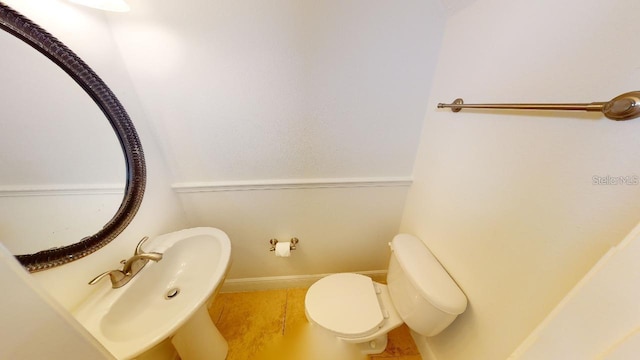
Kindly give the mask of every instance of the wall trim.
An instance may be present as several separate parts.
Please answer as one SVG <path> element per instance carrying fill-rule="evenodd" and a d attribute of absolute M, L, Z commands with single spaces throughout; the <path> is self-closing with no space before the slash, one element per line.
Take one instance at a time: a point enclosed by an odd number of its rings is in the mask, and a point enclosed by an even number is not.
<path fill-rule="evenodd" d="M 305 179 L 276 179 L 233 181 L 207 182 L 191 182 L 175 183 L 171 186 L 174 191 L 181 193 L 214 192 L 227 191 L 244 191 L 267 190 L 296 189 L 333 188 L 385 187 L 409 187 L 413 181 L 411 177 L 372 177 L 370 178 L 327 178 Z"/>
<path fill-rule="evenodd" d="M 307 288 L 320 279 L 332 273 L 326 273 L 324 274 L 303 275 L 283 276 L 248 278 L 232 279 L 227 279 L 223 284 L 220 291 L 222 293 L 242 292 L 296 288 Z M 353 272 L 371 277 L 375 281 L 384 282 L 386 278 L 387 270 L 375 270 L 371 271 Z"/>
<path fill-rule="evenodd" d="M 0 186 L 0 197 L 26 197 L 49 196 L 76 195 L 87 195 L 124 194 L 124 186 L 121 184 L 77 184 L 69 185 L 66 184 L 62 185 L 26 185 L 4 186 Z"/>

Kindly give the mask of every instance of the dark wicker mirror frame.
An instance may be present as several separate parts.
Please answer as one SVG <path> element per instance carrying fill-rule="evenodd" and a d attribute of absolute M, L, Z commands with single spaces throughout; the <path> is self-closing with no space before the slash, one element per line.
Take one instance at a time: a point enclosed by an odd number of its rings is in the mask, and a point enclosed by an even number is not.
<path fill-rule="evenodd" d="M 141 144 L 133 124 L 125 110 L 114 94 L 88 65 L 62 43 L 46 31 L 0 1 L 0 28 L 20 39 L 44 55 L 56 64 L 77 82 L 95 102 L 106 116 L 114 130 L 123 150 L 126 166 L 126 182 L 123 200 L 114 217 L 96 234 L 86 237 L 74 244 L 41 251 L 33 254 L 17 255 L 19 262 L 30 272 L 41 271 L 79 259 L 92 253 L 109 243 L 127 227 L 137 212 L 142 200 L 146 183 L 146 170 L 144 156 Z M 81 148 L 77 151 L 93 151 Z"/>

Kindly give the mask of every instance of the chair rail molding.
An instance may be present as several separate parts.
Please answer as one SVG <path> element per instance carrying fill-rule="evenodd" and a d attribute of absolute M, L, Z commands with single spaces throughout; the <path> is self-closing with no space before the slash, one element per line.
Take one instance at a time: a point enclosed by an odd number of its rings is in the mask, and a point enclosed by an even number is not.
<path fill-rule="evenodd" d="M 190 182 L 174 183 L 171 188 L 178 193 L 215 192 L 228 191 L 282 190 L 283 189 L 305 189 L 328 188 L 349 188 L 372 187 L 409 187 L 413 181 L 411 177 L 369 177 L 365 178 L 325 178 L 303 179 L 274 179 L 252 180 L 225 181 L 207 182 Z"/>

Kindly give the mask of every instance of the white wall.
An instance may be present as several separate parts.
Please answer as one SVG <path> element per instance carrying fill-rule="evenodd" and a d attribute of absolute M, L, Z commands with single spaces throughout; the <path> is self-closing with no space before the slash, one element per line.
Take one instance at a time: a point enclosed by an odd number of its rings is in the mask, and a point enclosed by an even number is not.
<path fill-rule="evenodd" d="M 230 278 L 306 274 L 353 270 L 377 270 L 386 268 L 388 250 L 386 243 L 398 230 L 407 185 L 387 187 L 387 179 L 410 180 L 414 158 L 444 20 L 443 11 L 437 1 L 407 1 L 401 6 L 385 1 L 309 1 L 281 0 L 266 3 L 252 0 L 232 1 L 193 1 L 187 6 L 180 2 L 136 0 L 127 16 L 108 16 L 116 39 L 145 109 L 157 131 L 177 189 L 196 188 L 195 192 L 179 193 L 192 226 L 216 226 L 229 233 L 235 254 Z M 268 250 L 270 237 L 286 240 L 292 236 L 300 237 L 300 246 L 291 259 L 276 261 Z M 247 182 L 261 188 L 265 185 L 282 182 L 305 186 L 309 181 L 321 185 L 292 189 L 274 188 L 246 191 Z M 376 185 L 363 188 L 351 180 Z M 219 188 L 229 185 L 236 190 L 219 192 Z"/>
<path fill-rule="evenodd" d="M 214 225 L 226 232 L 232 241 L 232 264 L 229 274 L 230 279 L 279 276 L 287 276 L 360 271 L 385 270 L 390 252 L 387 244 L 396 233 L 400 223 L 407 186 L 388 186 L 374 187 L 342 186 L 338 187 L 315 187 L 299 189 L 217 191 L 203 192 L 180 194 L 194 226 Z M 288 241 L 295 236 L 300 242 L 289 258 L 277 258 L 270 250 L 269 240 L 274 237 L 280 241 Z"/>
<path fill-rule="evenodd" d="M 117 265 L 118 259 L 128 256 L 138 238 L 189 226 L 216 226 L 231 234 L 235 258 L 231 278 L 385 269 L 388 255 L 386 243 L 397 231 L 408 184 L 444 21 L 443 11 L 438 2 L 411 1 L 400 7 L 384 2 L 357 1 L 321 3 L 284 0 L 268 5 L 253 1 L 202 1 L 186 7 L 173 2 L 135 1 L 129 14 L 108 14 L 58 1 L 31 1 L 10 3 L 73 48 L 107 82 L 127 108 L 141 136 L 149 167 L 148 194 L 132 226 L 109 246 L 86 259 L 35 275 L 66 307 L 71 308 L 91 290 L 84 285 L 93 275 Z M 301 245 L 294 258 L 256 268 L 268 255 L 268 240 L 274 236 L 284 240 L 298 235 Z M 317 183 L 296 190 L 280 188 L 255 192 L 237 191 L 217 192 L 219 181 Z M 206 185 L 195 193 L 181 193 L 179 204 L 168 190 L 169 181 L 181 186 Z M 181 216 L 182 203 L 187 209 L 188 224 Z M 25 238 L 37 238 L 35 231 Z"/>
<path fill-rule="evenodd" d="M 433 46 L 439 39 L 440 9 L 434 2 L 410 1 L 401 6 L 384 1 L 333 1 L 325 2 L 282 0 L 266 3 L 253 0 L 229 1 L 193 1 L 189 5 L 168 1 L 139 0 L 132 4 L 132 11 L 125 16 L 110 17 L 118 43 L 147 112 L 159 132 L 177 182 L 295 178 L 330 178 L 410 175 L 433 67 Z"/>
<path fill-rule="evenodd" d="M 640 176 L 640 120 L 618 123 L 587 114 L 552 113 L 535 115 L 529 113 L 465 111 L 455 114 L 447 110 L 436 110 L 436 104 L 462 97 L 467 102 L 577 102 L 606 101 L 621 93 L 636 89 L 640 78 L 637 63 L 640 51 L 627 39 L 640 29 L 636 17 L 640 4 L 632 0 L 600 1 L 536 1 L 479 0 L 449 17 L 447 24 L 414 172 L 414 184 L 409 192 L 401 229 L 421 237 L 443 264 L 469 298 L 469 308 L 442 334 L 427 341 L 437 359 L 505 359 L 608 248 L 619 242 L 640 219 L 640 185 L 593 185 L 593 176 Z"/>
<path fill-rule="evenodd" d="M 509 358 L 514 360 L 559 359 L 602 359 L 633 345 L 633 334 L 638 331 L 640 323 L 640 290 L 636 285 L 640 280 L 640 264 L 637 260 L 640 255 L 640 226 L 636 226 L 620 244 L 610 249 L 576 285 L 516 350 Z M 638 356 L 638 345 L 636 336 L 634 356 L 619 354 L 614 358 L 623 359 L 632 359 Z"/>
<path fill-rule="evenodd" d="M 230 233 L 234 248 L 233 278 L 385 269 L 388 256 L 387 242 L 397 231 L 408 184 L 444 21 L 444 12 L 438 2 L 411 1 L 400 7 L 382 1 L 372 2 L 357 1 L 321 3 L 284 0 L 268 5 L 253 1 L 201 1 L 186 7 L 173 2 L 135 1 L 129 14 L 108 14 L 58 1 L 31 1 L 9 3 L 53 33 L 86 60 L 117 94 L 135 122 L 145 148 L 149 171 L 148 194 L 132 226 L 109 246 L 86 259 L 35 275 L 66 307 L 71 308 L 91 290 L 84 285 L 93 275 L 117 265 L 118 259 L 128 256 L 138 238 L 189 226 L 216 226 Z M 274 236 L 284 240 L 297 235 L 302 242 L 294 258 L 255 267 L 273 256 L 268 250 L 268 240 Z M 275 188 L 259 191 L 218 191 L 219 181 L 262 184 L 282 181 L 297 184 L 316 183 L 294 189 Z M 168 190 L 170 180 L 177 188 L 204 185 L 195 192 L 181 193 L 180 204 Z M 185 205 L 188 221 L 181 217 L 181 205 Z"/>
<path fill-rule="evenodd" d="M 0 299 L 0 316 L 2 320 L 2 326 L 4 330 L 0 339 L 0 358 L 7 359 L 34 360 L 39 359 L 64 360 L 71 359 L 114 359 L 105 348 L 101 345 L 67 312 L 44 291 L 37 284 L 8 251 L 0 243 L 0 278 L 3 288 L 3 295 Z"/>
<path fill-rule="evenodd" d="M 54 35 L 80 56 L 107 83 L 123 104 L 132 119 L 141 138 L 147 162 L 148 182 L 142 206 L 132 224 L 114 241 L 96 253 L 78 261 L 44 272 L 37 273 L 33 276 L 67 309 L 72 308 L 93 289 L 86 283 L 94 276 L 106 270 L 116 268 L 120 259 L 130 256 L 138 240 L 145 235 L 155 235 L 183 228 L 186 224 L 181 206 L 170 189 L 168 173 L 153 132 L 146 120 L 147 116 L 141 107 L 102 12 L 70 4 L 64 1 L 47 1 L 32 0 L 6 2 Z M 37 242 L 43 232 L 50 232 L 63 226 L 56 221 L 61 217 L 46 216 L 48 212 L 67 214 L 74 222 L 95 223 L 101 211 L 88 211 L 83 207 L 87 201 L 96 204 L 113 201 L 113 195 L 106 195 L 106 199 L 96 199 L 96 195 L 80 195 L 66 196 L 62 192 L 57 199 L 48 198 L 45 205 L 58 207 L 48 210 L 41 207 L 30 215 L 46 215 L 23 220 L 31 222 L 31 231 L 27 228 L 20 238 L 2 239 L 3 242 L 14 240 Z M 45 176 L 38 183 L 46 188 L 52 186 L 74 187 L 79 184 L 73 170 L 65 171 L 66 164 L 55 175 Z M 36 199 L 29 197 L 20 205 L 16 205 L 16 197 L 9 198 L 11 205 L 17 206 L 16 212 L 23 207 L 28 209 Z M 34 154 L 40 151 L 51 151 L 52 147 L 49 143 L 33 142 Z M 78 152 L 94 152 L 99 154 L 97 159 L 102 159 L 101 151 L 109 151 L 108 147 L 73 149 Z M 2 114 L 8 118 L 18 118 L 24 115 L 19 108 L 12 108 L 16 113 Z M 72 141 L 59 143 L 53 147 L 74 148 Z M 89 177 L 79 187 L 91 186 L 93 181 L 105 182 Z M 50 121 L 62 121 L 65 115 L 52 116 Z M 22 124 L 7 122 L 7 126 L 18 127 Z M 24 107 L 35 106 L 25 102 Z"/>

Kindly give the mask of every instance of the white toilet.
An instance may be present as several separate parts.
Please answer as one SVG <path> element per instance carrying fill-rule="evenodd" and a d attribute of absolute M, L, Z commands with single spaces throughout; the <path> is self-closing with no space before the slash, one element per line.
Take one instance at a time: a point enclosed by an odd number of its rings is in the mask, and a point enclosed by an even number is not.
<path fill-rule="evenodd" d="M 363 275 L 348 273 L 333 274 L 319 280 L 310 287 L 305 297 L 305 310 L 308 321 L 327 330 L 343 341 L 357 344 L 362 352 L 368 354 L 381 353 L 387 346 L 387 332 L 405 323 L 412 330 L 424 336 L 433 336 L 439 333 L 454 321 L 454 319 L 466 309 L 467 301 L 466 297 L 433 255 L 420 239 L 408 234 L 400 234 L 395 236 L 390 245 L 392 250 L 387 277 L 387 285 L 378 283 Z"/>

